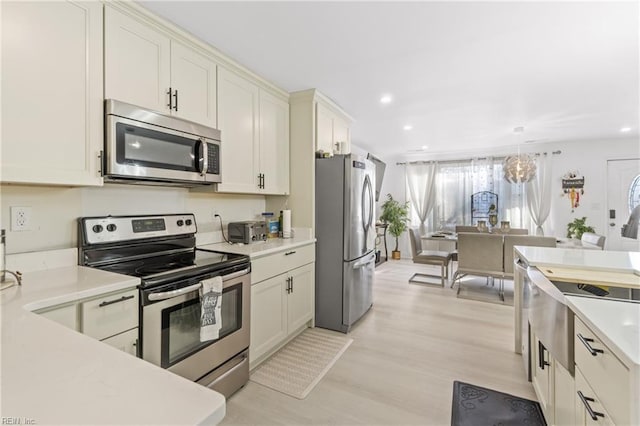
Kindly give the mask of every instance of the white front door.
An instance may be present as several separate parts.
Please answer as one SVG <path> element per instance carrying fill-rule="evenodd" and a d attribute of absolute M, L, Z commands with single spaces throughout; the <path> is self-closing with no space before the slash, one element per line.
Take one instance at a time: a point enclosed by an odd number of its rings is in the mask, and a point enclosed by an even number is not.
<path fill-rule="evenodd" d="M 621 229 L 623 225 L 627 223 L 632 207 L 631 203 L 638 202 L 637 194 L 640 189 L 639 183 L 635 190 L 636 195 L 635 202 L 632 198 L 632 185 L 640 174 L 640 159 L 633 159 L 631 160 L 609 160 L 607 166 L 608 187 L 607 196 L 608 203 L 607 212 L 607 239 L 605 249 L 610 250 L 635 251 L 640 251 L 640 240 L 627 238 L 621 236 Z"/>

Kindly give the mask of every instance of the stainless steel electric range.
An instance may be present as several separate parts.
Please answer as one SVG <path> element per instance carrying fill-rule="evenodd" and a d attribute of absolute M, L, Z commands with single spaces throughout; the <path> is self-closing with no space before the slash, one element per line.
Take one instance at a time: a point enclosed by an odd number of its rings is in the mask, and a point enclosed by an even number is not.
<path fill-rule="evenodd" d="M 141 278 L 140 293 L 140 320 L 139 357 L 177 374 L 223 393 L 227 397 L 246 384 L 249 376 L 248 354 L 250 337 L 250 261 L 248 256 L 204 250 L 195 247 L 196 222 L 193 214 L 170 214 L 166 215 L 87 217 L 79 218 L 79 264 Z M 223 280 L 221 313 L 222 325 L 218 339 L 200 343 L 200 319 L 201 309 L 199 293 L 202 281 L 220 275 Z"/>

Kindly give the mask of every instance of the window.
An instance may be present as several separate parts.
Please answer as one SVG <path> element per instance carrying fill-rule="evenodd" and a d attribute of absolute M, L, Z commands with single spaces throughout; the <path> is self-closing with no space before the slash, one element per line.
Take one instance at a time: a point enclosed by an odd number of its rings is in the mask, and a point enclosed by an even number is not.
<path fill-rule="evenodd" d="M 628 198 L 629 212 L 631 212 L 636 206 L 640 205 L 640 174 L 633 179 L 633 180 L 630 186 Z"/>
<path fill-rule="evenodd" d="M 455 230 L 455 225 L 476 225 L 472 223 L 471 204 L 471 194 L 483 191 L 489 191 L 497 194 L 499 199 L 498 221 L 511 221 L 511 227 L 530 228 L 530 219 L 528 214 L 524 214 L 525 210 L 524 185 L 520 184 L 512 184 L 504 180 L 502 158 L 486 158 L 474 160 L 449 161 L 438 164 L 436 174 L 436 202 L 426 222 L 428 231 L 443 230 Z M 411 226 L 419 226 L 419 220 L 412 203 L 410 209 Z"/>

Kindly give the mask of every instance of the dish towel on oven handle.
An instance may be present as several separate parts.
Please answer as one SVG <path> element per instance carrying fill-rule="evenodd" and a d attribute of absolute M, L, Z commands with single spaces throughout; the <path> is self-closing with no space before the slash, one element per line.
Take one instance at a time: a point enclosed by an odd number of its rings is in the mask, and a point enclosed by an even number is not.
<path fill-rule="evenodd" d="M 222 325 L 221 309 L 223 282 L 221 277 L 217 276 L 209 279 L 203 280 L 201 283 L 200 293 L 201 311 L 201 317 L 200 340 L 202 342 L 217 339 Z"/>

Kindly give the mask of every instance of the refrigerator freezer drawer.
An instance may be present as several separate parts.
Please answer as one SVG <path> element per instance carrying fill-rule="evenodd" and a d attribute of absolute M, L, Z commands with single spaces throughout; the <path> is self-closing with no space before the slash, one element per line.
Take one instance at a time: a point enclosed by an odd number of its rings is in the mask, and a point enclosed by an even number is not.
<path fill-rule="evenodd" d="M 369 310 L 372 305 L 372 297 L 375 262 L 375 253 L 371 252 L 357 260 L 344 263 L 343 308 L 343 321 L 346 331 Z"/>

